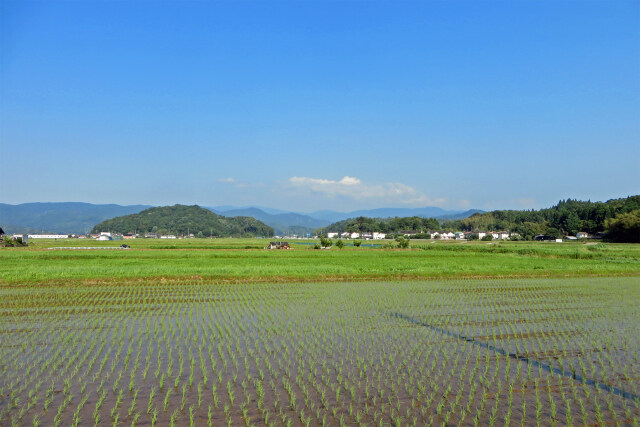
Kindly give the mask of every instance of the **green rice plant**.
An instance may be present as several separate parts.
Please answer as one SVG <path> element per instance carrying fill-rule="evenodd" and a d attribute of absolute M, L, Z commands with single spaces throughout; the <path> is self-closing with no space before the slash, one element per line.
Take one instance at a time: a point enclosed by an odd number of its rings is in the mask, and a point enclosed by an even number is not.
<path fill-rule="evenodd" d="M 233 390 L 230 382 L 227 382 L 227 392 L 229 400 L 232 406 L 233 406 L 235 398 L 235 393 Z"/>
<path fill-rule="evenodd" d="M 153 399 L 155 395 L 155 388 L 156 387 L 152 386 L 150 391 L 148 403 L 147 408 L 147 414 L 149 414 L 152 412 L 153 404 Z"/>
<path fill-rule="evenodd" d="M 167 394 L 166 392 L 165 397 L 163 403 L 163 412 L 166 412 L 169 404 L 169 398 L 171 393 L 171 389 L 167 389 Z"/>
<path fill-rule="evenodd" d="M 65 332 L 56 318 L 41 333 L 62 344 L 45 355 L 23 351 L 39 339 L 25 335 L 16 349 L 0 347 L 0 360 L 11 362 L 1 365 L 0 386 L 20 404 L 6 406 L 3 424 L 23 413 L 25 417 L 55 404 L 65 419 L 75 423 L 82 412 L 66 413 L 72 386 L 57 402 L 53 390 L 34 394 L 38 381 L 57 383 L 63 390 L 65 378 L 84 388 L 80 402 L 94 392 L 98 401 L 124 371 L 136 381 L 130 396 L 142 387 L 151 387 L 146 413 L 159 412 L 153 424 L 169 424 L 172 411 L 192 405 L 195 411 L 202 404 L 205 387 L 204 376 L 213 371 L 220 381 L 211 381 L 211 409 L 227 400 L 226 423 L 257 410 L 268 426 L 290 412 L 290 393 L 295 396 L 296 414 L 305 413 L 298 423 L 322 424 L 326 416 L 350 425 L 377 425 L 382 421 L 405 424 L 489 424 L 496 399 L 507 403 L 496 411 L 493 423 L 516 422 L 514 406 L 520 406 L 518 423 L 549 425 L 552 420 L 541 411 L 547 400 L 540 390 L 545 382 L 556 407 L 560 398 L 564 405 L 557 411 L 555 424 L 566 424 L 566 403 L 571 399 L 586 411 L 595 411 L 594 399 L 601 407 L 601 421 L 623 424 L 640 416 L 639 405 L 581 382 L 540 369 L 466 342 L 390 316 L 391 311 L 401 312 L 442 329 L 495 345 L 509 352 L 533 354 L 533 359 L 561 368 L 560 361 L 549 355 L 560 355 L 565 372 L 602 381 L 601 373 L 630 382 L 636 377 L 638 361 L 621 364 L 609 347 L 633 356 L 638 345 L 635 337 L 638 298 L 630 291 L 613 318 L 600 303 L 619 304 L 606 279 L 593 279 L 587 287 L 579 280 L 548 281 L 534 280 L 419 282 L 340 284 L 272 284 L 233 286 L 195 282 L 185 286 L 157 283 L 86 288 L 78 287 L 80 296 L 100 293 L 107 311 L 85 312 L 81 323 L 98 329 Z M 179 385 L 181 376 L 167 377 L 166 368 L 170 352 L 175 374 L 186 361 L 197 387 L 183 381 L 184 398 L 172 408 L 153 406 L 160 376 Z M 233 404 L 216 391 L 224 378 L 234 394 Z M 147 367 L 151 371 L 160 368 L 157 380 L 146 381 L 136 370 Z M 59 322 L 73 323 L 75 308 L 71 304 Z M 534 383 L 535 405 L 525 400 L 525 390 Z M 139 392 L 132 412 L 129 404 L 125 413 L 132 418 L 137 411 Z M 572 355 L 591 352 L 595 358 L 576 358 Z M 0 321 L 0 333 L 13 324 Z M 588 314 L 575 308 L 586 305 L 592 308 Z M 68 300 L 87 308 L 89 301 Z M 29 369 L 29 376 L 22 378 L 14 374 Z M 616 279 L 617 294 L 626 285 Z M 17 360 L 18 350 L 31 356 Z M 286 396 L 287 405 L 281 405 L 277 397 Z M 116 396 L 128 389 L 116 386 Z M 136 304 L 135 313 L 123 308 Z M 243 392 L 235 406 L 235 392 Z M 575 405 L 570 414 L 575 425 Z M 14 296 L 0 301 L 16 301 Z"/>
<path fill-rule="evenodd" d="M 130 416 L 131 416 L 136 409 L 136 400 L 138 397 L 138 390 L 136 390 L 131 398 L 131 404 L 129 407 L 129 411 L 127 411 L 127 415 Z"/>
<path fill-rule="evenodd" d="M 131 427 L 135 427 L 137 425 L 140 415 L 140 413 L 136 413 L 133 417 L 131 424 Z"/>
<path fill-rule="evenodd" d="M 186 384 L 183 384 L 182 391 L 182 395 L 181 399 L 180 410 L 181 412 L 185 410 L 184 409 L 186 402 Z"/>
<path fill-rule="evenodd" d="M 177 409 L 171 414 L 170 421 L 170 426 L 173 427 L 174 427 L 178 416 L 178 409 Z"/>

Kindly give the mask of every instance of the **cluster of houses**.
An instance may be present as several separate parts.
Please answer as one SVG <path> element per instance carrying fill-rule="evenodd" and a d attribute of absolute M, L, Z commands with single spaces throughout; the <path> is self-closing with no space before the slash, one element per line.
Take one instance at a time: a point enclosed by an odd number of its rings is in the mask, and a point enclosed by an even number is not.
<path fill-rule="evenodd" d="M 447 240 L 469 240 L 472 235 L 477 235 L 477 239 L 482 239 L 490 235 L 492 240 L 506 240 L 520 237 L 519 233 L 513 233 L 505 231 L 473 231 L 465 232 L 435 231 L 427 233 L 412 232 L 405 232 L 399 233 L 406 237 L 413 238 L 415 237 L 420 238 L 425 234 L 430 234 L 432 239 Z M 386 233 L 370 233 L 344 232 L 341 233 L 335 232 L 328 232 L 328 238 L 353 239 L 378 240 L 386 238 Z M 543 235 L 535 236 L 534 240 L 553 240 L 558 241 L 567 240 L 590 239 L 601 239 L 605 233 L 597 233 L 594 235 L 584 232 L 579 232 L 574 236 L 566 236 L 562 239 L 558 239 Z"/>
<path fill-rule="evenodd" d="M 195 234 L 189 234 L 189 236 L 179 236 L 171 234 L 164 235 L 153 233 L 136 234 L 130 233 L 121 234 L 119 233 L 102 232 L 97 235 L 90 235 L 91 238 L 95 238 L 97 240 L 125 240 L 141 238 L 162 239 L 176 239 L 191 238 L 195 238 Z"/>
<path fill-rule="evenodd" d="M 139 234 L 127 233 L 123 234 L 119 233 L 101 232 L 102 233 L 90 234 L 27 234 L 17 234 L 12 237 L 21 237 L 24 243 L 31 239 L 67 239 L 71 238 L 82 239 L 93 239 L 101 241 L 114 240 L 123 240 L 141 238 L 177 239 L 187 238 L 187 236 L 163 235 L 152 233 Z M 188 238 L 194 238 L 194 234 L 190 234 Z"/>
<path fill-rule="evenodd" d="M 187 236 L 167 235 L 162 235 L 154 233 L 134 234 L 131 233 L 125 234 L 105 232 L 94 234 L 81 235 L 71 234 L 12 234 L 14 240 L 21 238 L 23 243 L 28 243 L 29 239 L 66 239 L 70 238 L 85 239 L 93 239 L 101 241 L 116 240 L 124 240 L 140 238 L 163 239 L 174 239 L 195 238 L 194 233 Z M 506 240 L 512 237 L 519 237 L 519 233 L 511 233 L 504 231 L 484 231 L 462 232 L 435 231 L 429 233 L 432 239 L 449 240 L 469 240 L 472 234 L 476 234 L 478 239 L 482 239 L 486 236 L 490 235 L 493 240 Z M 355 232 L 330 232 L 326 234 L 328 238 L 375 240 L 381 240 L 386 238 L 387 234 L 378 232 L 365 232 L 361 233 Z M 594 235 L 584 232 L 579 232 L 574 236 L 566 236 L 563 238 L 568 240 L 587 239 L 599 239 L 603 237 L 604 233 L 597 233 Z M 403 232 L 403 236 L 411 238 L 422 233 L 412 232 Z M 546 235 L 540 235 L 533 238 L 536 240 L 554 240 Z M 285 242 L 270 242 L 275 244 L 282 243 L 289 243 Z M 290 238 L 303 238 L 297 236 L 289 237 Z M 316 235 L 311 238 L 317 238 Z"/>
<path fill-rule="evenodd" d="M 491 235 L 493 239 L 505 240 L 513 236 L 518 234 L 501 231 L 459 232 L 436 231 L 428 233 L 433 239 L 448 240 L 467 240 L 473 234 L 477 234 L 479 240 L 488 235 Z M 354 239 L 377 240 L 386 239 L 386 233 L 380 233 L 376 232 L 370 233 L 345 232 L 341 233 L 335 232 L 328 232 L 328 238 Z M 414 232 L 404 232 L 403 235 L 410 238 L 422 233 Z"/>
<path fill-rule="evenodd" d="M 66 238 L 74 237 L 74 235 L 64 234 L 30 234 L 26 235 L 29 239 L 68 239 Z"/>
<path fill-rule="evenodd" d="M 463 239 L 467 239 L 474 233 L 478 235 L 478 239 L 481 239 L 488 235 L 491 235 L 493 239 L 498 240 L 505 240 L 509 239 L 513 236 L 519 237 L 519 233 L 511 233 L 503 231 L 488 231 L 486 232 L 473 232 L 455 233 L 454 238 L 462 240 Z M 448 237 L 453 233 L 448 233 L 447 235 Z"/>
<path fill-rule="evenodd" d="M 345 232 L 341 233 L 333 232 L 328 232 L 327 237 L 331 239 L 334 238 L 353 239 L 376 240 L 381 240 L 386 238 L 386 233 L 377 233 L 379 232 L 365 233 L 367 232 L 362 233 L 352 232 L 353 233 Z"/>

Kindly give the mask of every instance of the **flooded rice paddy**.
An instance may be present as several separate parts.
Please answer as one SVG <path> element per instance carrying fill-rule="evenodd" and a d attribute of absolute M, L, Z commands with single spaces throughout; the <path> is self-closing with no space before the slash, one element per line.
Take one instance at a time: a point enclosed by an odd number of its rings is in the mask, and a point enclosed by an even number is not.
<path fill-rule="evenodd" d="M 640 420 L 640 278 L 585 278 L 579 279 L 548 279 L 436 281 L 409 282 L 219 285 L 199 282 L 139 284 L 6 287 L 0 289 L 0 425 L 267 425 L 272 426 L 371 425 L 637 425 Z"/>

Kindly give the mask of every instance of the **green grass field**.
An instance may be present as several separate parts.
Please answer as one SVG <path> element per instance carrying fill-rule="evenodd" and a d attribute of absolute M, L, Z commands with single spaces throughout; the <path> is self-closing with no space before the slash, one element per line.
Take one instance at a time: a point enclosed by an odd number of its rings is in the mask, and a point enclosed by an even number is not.
<path fill-rule="evenodd" d="M 66 240 L 33 242 L 28 248 L 4 248 L 0 250 L 0 284 L 9 285 L 47 282 L 52 280 L 60 282 L 86 280 L 114 281 L 164 277 L 164 279 L 196 278 L 224 282 L 246 282 L 427 279 L 435 278 L 624 276 L 640 276 L 640 245 L 624 244 L 606 244 L 519 242 L 488 243 L 484 242 L 442 242 L 412 241 L 411 249 L 392 249 L 348 246 L 342 249 L 315 250 L 306 242 L 293 243 L 293 250 L 279 251 L 262 249 L 269 241 L 262 239 L 200 239 L 165 241 L 148 239 L 102 242 L 72 239 Z M 130 250 L 75 250 L 68 247 L 88 246 L 95 247 L 117 247 L 123 243 L 131 244 Z"/>

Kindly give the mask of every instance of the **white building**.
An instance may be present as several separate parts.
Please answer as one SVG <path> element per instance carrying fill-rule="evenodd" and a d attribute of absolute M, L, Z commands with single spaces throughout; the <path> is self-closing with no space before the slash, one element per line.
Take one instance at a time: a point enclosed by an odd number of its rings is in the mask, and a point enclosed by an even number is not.
<path fill-rule="evenodd" d="M 63 234 L 30 234 L 29 233 L 28 238 L 35 239 L 67 239 L 69 235 Z"/>
<path fill-rule="evenodd" d="M 96 238 L 96 240 L 101 241 L 108 241 L 113 240 L 113 239 L 110 234 L 111 233 L 107 233 L 103 234 L 101 232 L 101 235 Z"/>
<path fill-rule="evenodd" d="M 360 237 L 360 234 L 355 232 L 354 232 L 350 234 L 350 238 L 352 239 L 356 239 Z"/>
<path fill-rule="evenodd" d="M 385 239 L 386 235 L 386 233 L 383 233 L 375 232 L 373 233 L 372 234 L 372 238 L 375 240 L 380 240 Z"/>
<path fill-rule="evenodd" d="M 160 239 L 175 239 L 178 238 L 174 235 L 162 235 L 161 234 Z"/>
<path fill-rule="evenodd" d="M 340 234 L 336 232 L 330 232 L 327 234 L 329 239 L 331 239 L 336 237 Z"/>
<path fill-rule="evenodd" d="M 21 239 L 23 244 L 28 244 L 28 235 L 26 234 L 13 234 L 12 237 L 14 240 Z"/>

